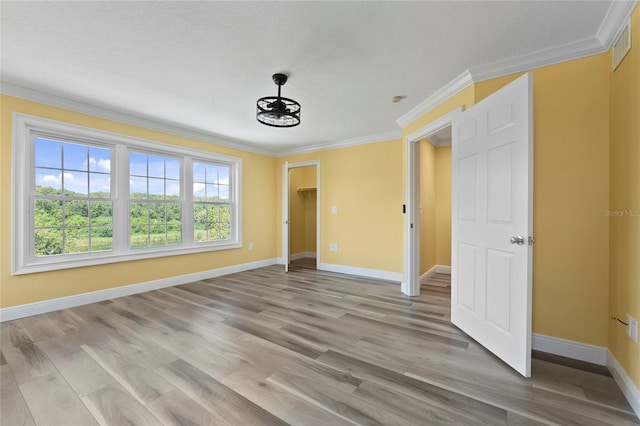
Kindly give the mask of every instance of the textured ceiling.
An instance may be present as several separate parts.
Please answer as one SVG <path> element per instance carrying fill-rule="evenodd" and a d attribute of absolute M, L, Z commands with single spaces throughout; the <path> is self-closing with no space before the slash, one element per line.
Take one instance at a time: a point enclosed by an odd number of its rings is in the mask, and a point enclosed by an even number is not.
<path fill-rule="evenodd" d="M 473 70 L 537 52 L 597 38 L 612 1 L 408 2 L 1 2 L 1 77 L 3 82 L 208 134 L 252 148 L 277 152 L 400 130 L 396 120 L 467 69 Z M 255 120 L 255 102 L 259 97 L 275 95 L 277 89 L 270 77 L 277 71 L 291 75 L 282 93 L 302 103 L 302 124 L 294 129 L 273 129 L 260 124 Z M 395 94 L 407 97 L 400 103 L 390 102 Z"/>

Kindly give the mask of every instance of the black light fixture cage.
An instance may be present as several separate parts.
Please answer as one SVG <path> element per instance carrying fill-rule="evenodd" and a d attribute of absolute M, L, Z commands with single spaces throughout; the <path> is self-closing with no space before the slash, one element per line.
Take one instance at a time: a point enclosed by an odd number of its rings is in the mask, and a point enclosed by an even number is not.
<path fill-rule="evenodd" d="M 281 96 L 281 88 L 286 82 L 288 78 L 285 74 L 276 73 L 272 77 L 274 82 L 278 87 L 278 94 L 275 98 L 274 96 L 258 98 L 256 117 L 258 121 L 266 125 L 274 127 L 294 127 L 300 124 L 300 112 L 301 108 L 299 103 L 293 99 L 287 98 Z"/>

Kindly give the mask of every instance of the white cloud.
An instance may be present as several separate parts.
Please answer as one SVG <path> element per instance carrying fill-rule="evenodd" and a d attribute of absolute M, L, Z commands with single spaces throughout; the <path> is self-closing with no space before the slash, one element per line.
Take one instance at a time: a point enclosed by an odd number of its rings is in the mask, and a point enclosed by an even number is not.
<path fill-rule="evenodd" d="M 60 187 L 62 179 L 62 174 L 56 175 L 43 175 L 39 177 L 39 183 L 48 186 L 55 185 Z M 73 181 L 74 177 L 72 173 L 64 173 L 64 177 L 65 181 Z"/>
<path fill-rule="evenodd" d="M 102 158 L 97 160 L 93 157 L 89 157 L 89 165 L 91 170 L 95 170 L 94 169 L 97 164 L 97 167 L 103 171 L 109 172 L 110 170 L 110 166 L 111 160 L 109 159 L 104 159 Z"/>
<path fill-rule="evenodd" d="M 229 183 L 229 179 L 227 176 L 226 178 L 220 179 L 215 181 L 215 183 L 223 185 L 228 185 Z"/>

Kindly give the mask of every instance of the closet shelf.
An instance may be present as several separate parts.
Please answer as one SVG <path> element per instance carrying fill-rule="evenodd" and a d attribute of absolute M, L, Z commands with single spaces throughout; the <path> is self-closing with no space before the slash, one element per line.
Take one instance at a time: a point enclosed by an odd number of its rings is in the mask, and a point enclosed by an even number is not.
<path fill-rule="evenodd" d="M 301 192 L 303 193 L 307 192 L 316 191 L 317 188 L 315 187 L 302 187 L 297 189 L 297 192 Z"/>

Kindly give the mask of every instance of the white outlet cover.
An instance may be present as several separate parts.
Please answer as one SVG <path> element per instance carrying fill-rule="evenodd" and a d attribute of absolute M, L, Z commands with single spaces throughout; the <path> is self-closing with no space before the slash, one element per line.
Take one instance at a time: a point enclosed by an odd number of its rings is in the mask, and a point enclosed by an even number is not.
<path fill-rule="evenodd" d="M 331 209 L 331 213 L 333 214 L 337 214 L 338 212 L 338 207 L 336 206 L 332 206 Z"/>

